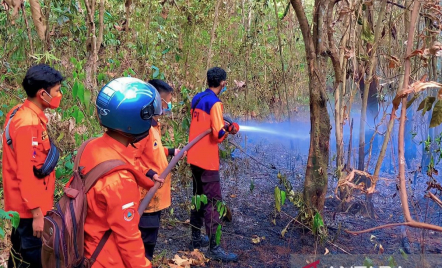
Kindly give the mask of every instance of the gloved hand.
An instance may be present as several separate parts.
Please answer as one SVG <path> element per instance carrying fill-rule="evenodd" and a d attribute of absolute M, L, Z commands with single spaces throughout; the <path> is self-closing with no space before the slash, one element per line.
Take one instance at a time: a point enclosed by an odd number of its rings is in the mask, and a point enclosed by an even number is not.
<path fill-rule="evenodd" d="M 231 134 L 236 135 L 239 130 L 239 125 L 237 123 L 233 122 L 234 123 L 229 124 L 226 129 L 228 133 L 229 132 Z"/>

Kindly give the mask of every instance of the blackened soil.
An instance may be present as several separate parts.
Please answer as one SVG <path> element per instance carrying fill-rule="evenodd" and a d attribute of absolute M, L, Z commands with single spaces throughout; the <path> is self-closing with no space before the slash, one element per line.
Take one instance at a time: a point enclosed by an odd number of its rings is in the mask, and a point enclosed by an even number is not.
<path fill-rule="evenodd" d="M 440 253 L 442 248 L 441 242 L 442 235 L 436 232 L 401 228 L 401 227 L 382 229 L 356 236 L 348 234 L 344 230 L 361 230 L 389 223 L 403 222 L 401 206 L 396 187 L 396 174 L 381 174 L 388 180 L 380 180 L 373 201 L 378 218 L 374 220 L 364 216 L 364 195 L 356 193 L 353 201 L 354 205 L 347 212 L 335 213 L 340 202 L 333 194 L 338 181 L 332 175 L 335 170 L 329 169 L 329 184 L 323 220 L 328 227 L 328 237 L 324 242 L 317 241 L 309 230 L 291 221 L 299 213 L 294 205 L 287 201 L 280 214 L 275 212 L 274 190 L 276 185 L 283 189 L 277 177 L 278 171 L 286 175 L 296 191 L 302 191 L 307 156 L 301 154 L 288 144 L 280 144 L 263 140 L 246 148 L 260 163 L 239 152 L 235 152 L 235 157 L 222 161 L 221 171 L 223 196 L 233 214 L 233 221 L 224 225 L 221 245 L 227 250 L 238 254 L 239 262 L 226 264 L 214 261 L 208 262 L 207 267 L 289 267 L 290 254 L 314 254 L 323 255 L 326 251 L 344 258 L 348 254 L 380 254 L 380 244 L 386 256 L 399 253 L 403 247 L 401 229 L 408 234 L 410 253 Z M 183 176 L 184 165 L 174 176 L 173 204 L 171 210 L 164 214 L 156 251 L 155 264 L 159 267 L 168 267 L 167 261 L 180 251 L 186 250 L 190 239 L 189 212 L 192 188 L 189 174 Z M 441 209 L 423 196 L 426 178 L 420 175 L 417 179 L 418 183 L 414 190 L 410 187 L 408 191 L 413 218 L 435 224 L 442 225 L 440 214 Z M 289 224 L 288 232 L 282 238 L 281 231 Z M 261 238 L 261 243 L 253 243 L 252 238 L 257 236 Z M 261 165 L 275 165 L 276 171 Z M 409 178 L 413 180 L 413 174 L 409 172 Z"/>

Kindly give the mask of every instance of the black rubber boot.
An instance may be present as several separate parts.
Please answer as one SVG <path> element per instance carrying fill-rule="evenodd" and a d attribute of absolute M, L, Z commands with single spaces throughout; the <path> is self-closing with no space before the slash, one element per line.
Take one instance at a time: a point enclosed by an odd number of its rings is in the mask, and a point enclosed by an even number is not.
<path fill-rule="evenodd" d="M 202 235 L 200 230 L 198 229 L 193 229 L 192 227 L 192 233 L 190 247 L 191 250 L 196 249 L 198 249 L 202 247 L 207 247 L 209 244 L 209 239 L 207 235 Z"/>
<path fill-rule="evenodd" d="M 210 239 L 210 244 L 209 249 L 206 255 L 206 257 L 211 258 L 209 259 L 225 262 L 236 262 L 238 261 L 238 257 L 236 254 L 232 253 L 225 252 L 223 248 L 219 245 L 216 244 L 216 239 L 215 235 L 212 235 Z"/>

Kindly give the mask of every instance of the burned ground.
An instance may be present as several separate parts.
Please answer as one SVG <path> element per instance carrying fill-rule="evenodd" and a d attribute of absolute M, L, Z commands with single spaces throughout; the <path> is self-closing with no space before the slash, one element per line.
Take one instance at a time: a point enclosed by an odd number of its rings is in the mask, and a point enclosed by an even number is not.
<path fill-rule="evenodd" d="M 247 146 L 247 151 L 261 163 L 256 162 L 240 152 L 235 151 L 233 159 L 223 160 L 221 168 L 223 197 L 233 212 L 233 222 L 223 225 L 222 247 L 239 255 L 239 262 L 226 264 L 211 261 L 207 267 L 289 267 L 290 254 L 314 254 L 323 255 L 326 251 L 336 255 L 337 259 L 344 258 L 348 254 L 379 254 L 382 250 L 384 255 L 401 254 L 401 250 L 415 254 L 422 252 L 427 253 L 440 253 L 442 249 L 441 240 L 442 234 L 429 231 L 407 229 L 409 243 L 404 245 L 401 233 L 401 227 L 383 229 L 356 236 L 348 234 L 345 230 L 361 230 L 385 224 L 403 221 L 400 199 L 397 193 L 395 174 L 380 174 L 385 179 L 379 182 L 373 200 L 378 218 L 374 220 L 363 216 L 364 195 L 355 193 L 352 207 L 344 213 L 335 213 L 340 201 L 334 197 L 334 190 L 338 180 L 332 176 L 335 170 L 329 169 L 329 184 L 323 220 L 328 227 L 328 238 L 325 242 L 316 241 L 311 232 L 298 224 L 292 223 L 283 238 L 280 233 L 298 212 L 294 205 L 287 201 L 280 214 L 275 212 L 274 186 L 283 187 L 278 183 L 277 172 L 285 173 L 296 191 L 302 191 L 306 160 L 306 155 L 296 150 L 296 145 L 280 143 L 276 141 L 261 140 Z M 176 182 L 173 194 L 173 215 L 167 212 L 163 218 L 157 249 L 157 262 L 162 268 L 161 262 L 171 258 L 179 251 L 187 250 L 190 234 L 188 209 L 191 195 L 191 185 Z M 418 175 L 418 184 L 408 189 L 413 218 L 441 225 L 442 223 L 439 207 L 423 197 L 426 186 L 426 175 Z M 258 243 L 253 243 L 252 238 L 257 236 L 263 239 Z M 276 170 L 265 168 L 262 164 L 275 166 Z M 409 178 L 413 179 L 413 173 L 408 172 Z"/>

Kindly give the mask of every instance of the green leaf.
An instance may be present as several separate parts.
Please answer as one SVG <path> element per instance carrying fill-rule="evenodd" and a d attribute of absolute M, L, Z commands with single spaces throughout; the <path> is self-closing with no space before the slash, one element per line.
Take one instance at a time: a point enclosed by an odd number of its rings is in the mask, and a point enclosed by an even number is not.
<path fill-rule="evenodd" d="M 217 228 L 216 235 L 216 244 L 219 245 L 220 243 L 220 241 L 222 233 L 221 227 L 222 228 L 220 224 L 219 224 Z"/>
<path fill-rule="evenodd" d="M 280 212 L 281 210 L 281 192 L 278 186 L 276 186 L 275 189 L 275 206 L 277 211 Z"/>
<path fill-rule="evenodd" d="M 221 209 L 219 212 L 219 219 L 220 219 L 224 216 L 225 210 L 225 206 L 223 205 L 222 204 Z"/>
<path fill-rule="evenodd" d="M 61 132 L 59 136 L 56 141 L 58 142 L 63 139 L 64 135 L 64 132 Z"/>
<path fill-rule="evenodd" d="M 192 196 L 192 205 L 195 206 L 196 209 L 196 196 Z"/>
<path fill-rule="evenodd" d="M 415 94 L 412 99 L 410 99 L 407 103 L 407 104 L 406 108 L 408 109 L 420 95 L 421 94 Z"/>
<path fill-rule="evenodd" d="M 86 112 L 87 111 L 91 110 L 89 109 L 91 101 L 91 91 L 87 90 L 85 91 L 84 92 L 84 104 L 86 108 Z"/>
<path fill-rule="evenodd" d="M 4 114 L 0 109 L 0 116 L 1 118 Z"/>
<path fill-rule="evenodd" d="M 281 205 L 283 206 L 285 202 L 286 198 L 286 192 L 285 191 L 281 191 Z"/>
<path fill-rule="evenodd" d="M 78 89 L 77 96 L 81 103 L 84 104 L 85 99 L 84 96 L 85 89 L 83 84 L 81 83 L 78 84 Z"/>
<path fill-rule="evenodd" d="M 10 211 L 8 212 L 11 217 L 12 215 L 11 223 L 14 228 L 18 228 L 19 223 L 20 221 L 20 217 L 18 212 L 14 211 Z"/>
<path fill-rule="evenodd" d="M 436 99 L 435 97 L 428 97 L 424 99 L 420 104 L 417 111 L 423 110 L 422 116 L 425 115 L 426 112 L 430 110 L 433 104 Z"/>
<path fill-rule="evenodd" d="M 201 202 L 206 205 L 208 204 L 207 196 L 203 194 L 202 196 L 201 194 Z"/>
<path fill-rule="evenodd" d="M 0 219 L 4 219 L 9 220 L 11 219 L 11 217 L 8 212 L 7 212 L 2 209 L 0 209 Z"/>
<path fill-rule="evenodd" d="M 201 197 L 202 196 L 198 195 L 196 197 L 196 206 L 197 210 L 199 210 L 201 206 Z"/>
<path fill-rule="evenodd" d="M 153 77 L 154 79 L 158 77 L 159 73 L 159 69 L 155 66 L 152 65 L 151 68 L 155 70 L 154 74 L 153 72 Z"/>
<path fill-rule="evenodd" d="M 362 34 L 361 38 L 365 41 L 372 44 L 374 43 L 374 33 L 373 33 L 369 24 L 366 18 L 363 19 L 362 28 Z"/>
<path fill-rule="evenodd" d="M 3 229 L 3 228 L 0 227 L 0 237 L 3 238 L 5 237 L 5 233 Z"/>
<path fill-rule="evenodd" d="M 431 120 L 430 124 L 430 128 L 432 128 L 438 126 L 442 123 L 442 101 L 439 100 L 435 105 L 433 111 Z"/>
<path fill-rule="evenodd" d="M 74 99 L 77 97 L 78 89 L 79 84 L 78 81 L 75 81 L 75 82 L 72 89 L 72 95 Z"/>
<path fill-rule="evenodd" d="M 250 192 L 252 193 L 255 187 L 253 178 L 250 183 Z"/>
<path fill-rule="evenodd" d="M 363 265 L 369 267 L 373 267 L 374 265 L 373 261 L 369 258 L 367 256 L 364 261 Z"/>
<path fill-rule="evenodd" d="M 400 249 L 400 253 L 401 253 L 403 258 L 405 258 L 405 260 L 408 260 L 408 256 L 402 248 Z"/>
<path fill-rule="evenodd" d="M 57 179 L 61 178 L 63 176 L 63 172 L 64 173 L 62 168 L 57 168 L 55 172 L 56 178 Z"/>
<path fill-rule="evenodd" d="M 169 52 L 171 48 L 169 47 L 166 48 L 166 49 L 162 51 L 162 55 L 163 55 Z"/>
<path fill-rule="evenodd" d="M 72 117 L 76 120 L 76 124 L 78 124 L 82 122 L 84 118 L 84 116 L 83 112 L 79 110 L 78 106 L 74 106 L 74 110 L 72 114 Z"/>
<path fill-rule="evenodd" d="M 69 170 L 73 170 L 74 166 L 74 163 L 70 161 L 67 161 L 65 164 L 65 168 Z"/>
<path fill-rule="evenodd" d="M 389 266 L 392 267 L 396 267 L 398 266 L 393 256 L 391 256 L 388 258 Z"/>
<path fill-rule="evenodd" d="M 321 213 L 316 212 L 316 213 L 314 217 L 313 228 L 313 232 L 316 233 L 317 233 L 320 228 L 324 226 L 323 220 L 321 215 L 319 214 Z"/>

